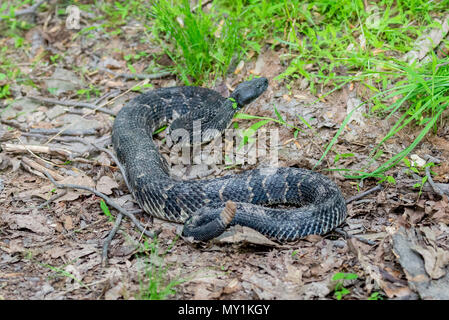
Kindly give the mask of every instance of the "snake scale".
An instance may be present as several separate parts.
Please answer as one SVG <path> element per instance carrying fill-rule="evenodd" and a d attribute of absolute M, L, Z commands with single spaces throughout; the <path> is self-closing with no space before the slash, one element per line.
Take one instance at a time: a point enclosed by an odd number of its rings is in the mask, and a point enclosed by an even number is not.
<path fill-rule="evenodd" d="M 206 88 L 189 86 L 161 88 L 143 93 L 130 101 L 119 112 L 114 122 L 112 136 L 113 145 L 119 160 L 125 169 L 130 190 L 141 208 L 147 213 L 156 217 L 184 224 L 183 235 L 204 241 L 217 237 L 229 226 L 238 224 L 252 228 L 269 237 L 282 241 L 295 240 L 310 234 L 324 234 L 343 222 L 347 211 L 344 197 L 336 184 L 324 175 L 306 169 L 281 167 L 271 171 L 257 169 L 210 179 L 184 181 L 171 177 L 166 163 L 152 139 L 154 130 L 170 122 L 169 132 L 182 128 L 191 133 L 193 121 L 201 121 L 201 129 L 215 129 L 219 133 L 228 127 L 236 111 L 253 101 L 267 89 L 269 81 L 265 78 L 257 78 L 239 84 L 228 99 L 214 91 Z"/>

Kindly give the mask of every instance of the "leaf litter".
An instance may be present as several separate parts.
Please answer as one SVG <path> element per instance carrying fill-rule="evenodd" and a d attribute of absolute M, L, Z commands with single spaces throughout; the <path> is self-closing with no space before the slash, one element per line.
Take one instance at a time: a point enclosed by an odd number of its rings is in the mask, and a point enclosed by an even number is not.
<path fill-rule="evenodd" d="M 391 186 L 379 193 L 349 205 L 348 218 L 343 228 L 350 236 L 359 235 L 377 243 L 371 246 L 351 237 L 347 239 L 336 233 L 312 237 L 286 244 L 279 244 L 248 228 L 234 227 L 211 243 L 195 243 L 178 237 L 181 226 L 156 219 L 137 213 L 137 217 L 153 228 L 162 230 L 158 238 L 159 250 L 156 255 L 141 250 L 142 235 L 126 221 L 112 242 L 108 267 L 101 267 L 101 246 L 113 224 L 103 215 L 98 198 L 84 190 L 71 190 L 38 210 L 38 206 L 59 192 L 47 180 L 21 164 L 24 155 L 37 161 L 29 152 L 11 154 L 2 149 L 0 204 L 0 297 L 7 299 L 130 299 L 138 297 L 143 283 L 149 281 L 141 273 L 147 267 L 159 268 L 163 276 L 162 283 L 180 280 L 175 293 L 167 297 L 176 299 L 332 299 L 336 286 L 333 276 L 340 272 L 356 274 L 358 279 L 342 282 L 351 291 L 343 299 L 367 299 L 372 293 L 379 292 L 390 299 L 448 299 L 449 277 L 448 271 L 449 209 L 447 197 L 439 198 L 426 186 L 419 197 L 413 187 L 414 181 L 397 169 L 397 187 Z M 62 100 L 75 98 L 84 101 L 86 96 L 77 95 L 76 91 L 86 87 L 86 80 L 96 86 L 102 94 L 118 89 L 123 92 L 139 82 L 116 80 L 107 73 L 99 72 L 84 76 L 70 66 L 82 65 L 126 72 L 125 54 L 146 50 L 163 57 L 161 49 L 144 46 L 138 42 L 139 25 L 129 31 L 126 41 L 118 35 L 109 40 L 96 33 L 95 39 L 78 37 L 70 44 L 56 41 L 56 37 L 70 37 L 61 20 L 48 16 L 48 28 L 44 30 L 31 29 L 28 33 L 33 45 L 31 59 L 47 49 L 46 42 L 66 52 L 60 66 L 39 67 L 44 77 L 35 81 L 45 90 L 33 89 L 20 85 L 13 103 L 0 114 L 4 124 L 13 125 L 12 130 L 0 129 L 2 142 L 18 144 L 17 133 L 24 144 L 44 145 L 49 138 L 20 136 L 18 128 L 93 130 L 95 135 L 79 136 L 88 143 L 55 139 L 51 145 L 85 155 L 76 161 L 60 155 L 40 154 L 42 160 L 63 177 L 59 182 L 85 185 L 96 188 L 130 210 L 138 209 L 120 177 L 114 163 L 105 153 L 93 152 L 88 144 L 110 134 L 113 119 L 106 115 L 60 105 L 48 105 L 28 99 L 22 93 L 48 95 L 48 90 Z M 250 114 L 278 118 L 273 105 L 286 121 L 302 128 L 295 138 L 291 129 L 270 123 L 265 126 L 280 129 L 279 153 L 281 165 L 312 168 L 323 152 L 322 148 L 331 140 L 346 114 L 363 101 L 349 88 L 317 101 L 306 92 L 308 83 L 300 80 L 287 91 L 285 83 L 272 80 L 284 70 L 279 57 L 287 51 L 282 47 L 275 50 L 261 50 L 260 54 L 240 66 L 240 70 L 221 82 L 220 90 L 227 91 L 251 74 L 268 76 L 271 85 L 266 93 L 245 111 Z M 337 153 L 354 155 L 340 160 L 340 166 L 353 170 L 360 169 L 372 146 L 388 129 L 388 123 L 374 118 L 365 118 L 361 108 L 335 147 Z M 429 138 L 430 149 L 423 143 L 414 151 L 419 156 L 431 150 L 440 155 L 441 165 L 434 168 L 436 181 L 445 184 L 449 182 L 447 166 L 449 162 L 448 133 L 443 131 Z M 209 167 L 188 168 L 176 167 L 182 177 L 188 170 L 193 177 L 230 174 L 232 169 Z M 337 182 L 347 197 L 358 192 L 356 185 L 335 173 L 325 172 Z M 116 113 L 126 101 L 137 94 L 129 93 L 112 101 L 108 108 Z M 180 85 L 174 78 L 152 80 L 153 87 Z M 388 150 L 397 150 L 411 137 L 391 140 Z M 93 45 L 99 45 L 103 51 L 101 60 L 92 53 Z M 241 128 L 250 127 L 251 121 L 235 120 Z M 244 164 L 234 171 L 251 169 L 258 165 Z M 413 55 L 419 58 L 429 49 L 427 45 Z M 430 35 L 439 41 L 442 35 L 431 31 Z M 316 132 L 309 129 L 297 115 L 301 116 Z"/>

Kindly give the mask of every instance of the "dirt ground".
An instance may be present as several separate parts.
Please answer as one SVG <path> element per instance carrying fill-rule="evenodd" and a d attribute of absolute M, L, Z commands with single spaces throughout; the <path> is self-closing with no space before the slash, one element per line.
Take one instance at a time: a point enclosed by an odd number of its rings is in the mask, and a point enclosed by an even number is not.
<path fill-rule="evenodd" d="M 30 76 L 38 87 L 15 84 L 11 86 L 14 101 L 1 112 L 0 195 L 0 299 L 138 299 L 148 297 L 151 285 L 157 283 L 161 297 L 171 299 L 335 299 L 342 287 L 348 291 L 342 299 L 390 298 L 395 299 L 449 299 L 449 206 L 447 196 L 440 197 L 427 182 L 423 189 L 412 187 L 425 176 L 424 169 L 414 176 L 402 163 L 387 173 L 395 178 L 396 184 L 384 184 L 384 189 L 349 204 L 347 221 L 341 226 L 348 236 L 335 232 L 322 236 L 313 235 L 293 243 L 276 243 L 244 228 L 235 227 L 214 241 L 197 243 L 178 236 L 182 226 L 137 213 L 136 217 L 151 230 L 161 230 L 155 246 L 145 246 L 141 233 L 125 218 L 109 249 L 108 264 L 102 267 L 101 258 L 103 244 L 113 224 L 100 207 L 100 198 L 87 191 L 67 190 L 65 194 L 39 208 L 45 201 L 65 191 L 55 188 L 42 172 L 45 166 L 59 182 L 87 185 L 105 193 L 127 210 L 139 210 L 129 194 L 119 170 L 108 154 L 92 147 L 91 142 L 111 149 L 110 136 L 113 117 L 107 113 L 33 100 L 30 96 L 84 101 L 97 105 L 110 101 L 104 108 L 116 113 L 126 101 L 140 93 L 128 90 L 140 82 L 98 71 L 102 67 L 117 73 L 125 71 L 124 54 L 143 51 L 151 54 L 134 65 L 138 73 L 156 60 L 167 63 L 158 48 L 136 42 L 140 26 L 129 26 L 125 36 L 107 39 L 103 36 L 72 39 L 72 32 L 64 28 L 64 22 L 53 18 L 44 26 L 38 25 L 26 34 L 34 46 L 30 57 L 18 51 L 14 58 L 23 73 Z M 321 156 L 325 146 L 334 137 L 350 106 L 364 98 L 355 83 L 317 102 L 308 92 L 307 85 L 298 81 L 288 83 L 272 80 L 285 69 L 279 58 L 284 49 L 271 50 L 268 46 L 238 73 L 217 82 L 215 88 L 225 94 L 251 73 L 268 77 L 270 88 L 244 111 L 250 114 L 276 118 L 273 105 L 286 121 L 304 129 L 294 138 L 292 129 L 271 122 L 266 128 L 279 128 L 278 165 L 312 168 Z M 374 168 L 412 142 L 420 130 L 412 126 L 389 141 L 381 157 L 369 163 L 370 153 L 392 124 L 373 115 L 360 112 L 347 126 L 327 159 L 316 169 L 336 181 L 347 198 L 374 187 L 377 180 L 357 181 L 343 178 L 341 174 L 328 168 L 365 169 Z M 427 137 L 413 152 L 416 166 L 429 155 L 440 160 L 440 165 L 433 167 L 433 181 L 446 185 L 449 181 L 449 134 L 448 117 L 446 113 L 437 132 Z M 188 167 L 173 166 L 172 170 L 187 179 L 219 176 L 259 167 L 259 163 L 241 166 Z M 59 53 L 62 57 L 57 64 L 32 64 L 33 59 L 43 52 Z M 180 85 L 173 75 L 149 81 L 154 87 Z M 99 90 L 99 96 L 80 96 L 77 90 L 91 86 Z M 76 135 L 48 135 L 51 129 L 58 131 L 68 126 Z M 356 274 L 357 279 L 331 280 L 337 273 Z M 247 128 L 256 121 L 236 120 L 240 128 Z M 164 295 L 163 289 L 172 284 L 175 293 Z M 299 113 L 314 129 L 308 129 L 298 118 Z M 12 46 L 11 39 L 3 38 L 1 46 Z M 337 154 L 353 154 L 334 162 Z M 29 145 L 43 147 L 31 151 Z M 158 139 L 162 146 L 163 132 Z"/>

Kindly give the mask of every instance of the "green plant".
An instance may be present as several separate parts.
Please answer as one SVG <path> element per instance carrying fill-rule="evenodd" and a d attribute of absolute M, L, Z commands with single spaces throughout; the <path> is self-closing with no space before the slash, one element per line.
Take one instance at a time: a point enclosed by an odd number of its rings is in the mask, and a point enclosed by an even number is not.
<path fill-rule="evenodd" d="M 100 94 L 100 90 L 91 84 L 90 83 L 89 88 L 86 88 L 77 90 L 77 94 L 85 96 L 87 100 L 90 100 L 92 94 L 98 97 Z"/>
<path fill-rule="evenodd" d="M 385 173 L 404 159 L 422 140 L 431 130 L 435 130 L 439 119 L 449 104 L 449 59 L 438 59 L 434 56 L 432 61 L 420 67 L 412 66 L 402 62 L 393 60 L 387 63 L 386 61 L 378 62 L 384 70 L 380 71 L 376 70 L 367 71 L 361 77 L 357 76 L 359 80 L 365 77 L 375 78 L 374 75 L 382 75 L 386 73 L 398 80 L 392 88 L 380 90 L 364 104 L 373 103 L 373 110 L 384 114 L 388 112 L 387 119 L 401 110 L 402 114 L 390 130 L 371 152 L 370 157 L 373 158 L 381 152 L 381 147 L 392 137 L 407 126 L 413 124 L 423 127 L 420 132 L 414 139 L 410 145 L 393 156 L 370 173 L 359 170 L 343 176 L 352 179 L 365 179 L 370 177 L 385 178 Z M 356 107 L 345 119 L 316 165 L 320 163 L 336 142 L 338 137 L 350 119 Z"/>
<path fill-rule="evenodd" d="M 335 274 L 332 278 L 333 281 L 337 281 L 334 291 L 334 296 L 337 300 L 341 300 L 344 296 L 350 293 L 348 289 L 344 287 L 344 280 L 353 280 L 358 278 L 358 275 L 353 273 L 342 273 L 340 272 Z"/>
<path fill-rule="evenodd" d="M 57 274 L 62 277 L 66 277 L 71 279 L 78 283 L 79 285 L 83 287 L 87 288 L 89 287 L 85 284 L 70 272 L 69 272 L 62 268 L 52 266 L 48 264 L 45 264 L 39 263 L 43 266 L 53 271 Z"/>
<path fill-rule="evenodd" d="M 373 292 L 368 299 L 369 300 L 383 300 L 383 295 L 379 292 Z"/>
<path fill-rule="evenodd" d="M 144 266 L 143 275 L 140 276 L 140 291 L 138 295 L 138 299 L 151 300 L 162 300 L 176 293 L 175 287 L 185 281 L 179 278 L 172 280 L 166 280 L 166 274 L 168 270 L 168 266 L 164 266 L 164 257 L 171 249 L 177 240 L 175 239 L 171 244 L 166 251 L 161 254 L 159 252 L 159 244 L 157 238 L 154 238 L 151 242 L 146 238 L 141 249 L 141 255 L 144 260 Z"/>
<path fill-rule="evenodd" d="M 110 222 L 114 222 L 115 220 L 115 218 L 111 213 L 107 205 L 103 199 L 101 199 L 100 202 L 100 207 L 105 215 L 107 216 Z"/>
<path fill-rule="evenodd" d="M 237 112 L 234 117 L 237 119 L 254 120 L 260 120 L 249 127 L 242 132 L 242 140 L 240 144 L 239 148 L 248 143 L 249 142 L 253 141 L 252 136 L 262 127 L 267 124 L 272 122 L 280 124 L 295 130 L 294 132 L 294 136 L 296 139 L 298 133 L 303 130 L 285 121 L 275 106 L 274 111 L 277 118 L 266 117 L 262 116 L 258 116 Z"/>
<path fill-rule="evenodd" d="M 241 44 L 242 40 L 239 20 L 232 16 L 224 18 L 214 14 L 206 14 L 202 11 L 200 2 L 197 9 L 193 11 L 188 0 L 180 1 L 178 7 L 166 0 L 159 0 L 154 4 L 152 12 L 154 15 L 155 21 L 152 31 L 166 52 L 175 63 L 178 73 L 185 84 L 199 84 L 225 74 L 233 58 L 238 60 L 242 53 Z M 165 43 L 164 34 L 171 45 L 169 46 Z"/>

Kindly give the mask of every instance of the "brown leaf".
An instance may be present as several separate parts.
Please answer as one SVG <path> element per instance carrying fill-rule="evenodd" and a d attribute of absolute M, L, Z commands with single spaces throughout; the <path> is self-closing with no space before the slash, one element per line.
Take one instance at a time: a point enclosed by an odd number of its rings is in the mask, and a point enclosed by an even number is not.
<path fill-rule="evenodd" d="M 233 278 L 223 289 L 223 293 L 226 294 L 230 294 L 241 290 L 242 287 L 240 282 L 237 278 Z"/>
<path fill-rule="evenodd" d="M 424 299 L 449 299 L 449 293 L 447 289 L 447 284 L 449 280 L 449 274 L 442 268 L 449 262 L 449 254 L 438 247 L 432 245 L 432 239 L 427 238 L 427 243 L 431 243 L 429 246 L 418 241 L 419 230 L 413 228 L 407 229 L 401 227 L 397 232 L 392 235 L 393 243 L 393 252 L 404 270 L 411 289 L 415 291 Z M 426 230 L 426 233 L 432 238 L 432 230 Z"/>
<path fill-rule="evenodd" d="M 278 247 L 279 245 L 255 230 L 244 226 L 237 225 L 230 228 L 221 235 L 215 239 L 218 241 L 224 243 L 249 243 L 259 245 L 263 245 L 273 247 Z"/>
<path fill-rule="evenodd" d="M 105 300 L 117 300 L 122 297 L 125 296 L 126 296 L 126 290 L 125 285 L 121 282 L 119 283 L 107 291 L 106 290 L 105 296 Z"/>
<path fill-rule="evenodd" d="M 9 224 L 12 229 L 27 229 L 39 234 L 46 234 L 51 232 L 51 229 L 46 225 L 47 223 L 46 218 L 42 215 L 32 215 L 10 214 L 2 214 L 0 217 L 5 223 Z"/>
<path fill-rule="evenodd" d="M 110 177 L 105 175 L 106 176 L 102 176 L 98 181 L 96 187 L 97 191 L 101 192 L 107 195 L 113 194 L 112 193 L 112 189 L 114 188 L 118 188 L 119 186 L 116 181 L 115 181 L 111 178 Z"/>
<path fill-rule="evenodd" d="M 67 215 L 66 215 L 64 219 L 64 227 L 66 230 L 70 230 L 73 229 L 73 221 L 71 217 Z"/>
<path fill-rule="evenodd" d="M 416 225 L 417 223 L 421 221 L 425 214 L 425 210 L 424 210 L 420 208 L 415 209 L 407 207 L 405 207 L 404 210 L 405 214 L 409 217 L 409 221 L 412 225 Z"/>

